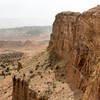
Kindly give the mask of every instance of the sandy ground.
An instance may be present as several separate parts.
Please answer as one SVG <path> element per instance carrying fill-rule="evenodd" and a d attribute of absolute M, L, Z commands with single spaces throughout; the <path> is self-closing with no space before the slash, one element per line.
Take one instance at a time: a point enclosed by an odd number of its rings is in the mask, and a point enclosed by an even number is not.
<path fill-rule="evenodd" d="M 22 52 L 24 53 L 25 59 L 27 59 L 36 55 L 43 51 L 47 48 L 49 39 L 49 36 L 41 36 L 37 37 L 25 38 L 14 40 L 12 40 L 12 42 L 15 41 L 20 41 L 24 42 L 28 40 L 31 40 L 32 42 L 32 43 L 30 46 L 29 44 L 24 46 L 25 47 L 19 47 L 17 46 L 18 47 L 9 45 L 4 44 L 6 45 L 4 48 L 0 47 L 0 54 L 3 54 L 15 52 L 17 51 Z M 11 100 L 12 96 L 12 78 L 13 74 L 9 76 L 6 76 L 4 79 L 4 76 L 0 76 L 0 100 Z"/>
<path fill-rule="evenodd" d="M 0 54 L 3 54 L 15 51 L 24 52 L 25 54 L 25 59 L 22 60 L 23 64 L 22 74 L 25 73 L 27 77 L 32 77 L 30 76 L 34 74 L 36 76 L 31 80 L 30 87 L 31 89 L 36 91 L 38 94 L 47 93 L 46 95 L 50 97 L 49 98 L 48 100 L 80 100 L 80 99 L 82 96 L 82 91 L 79 90 L 75 88 L 67 81 L 61 77 L 57 78 L 55 74 L 55 70 L 51 70 L 50 65 L 51 67 L 55 68 L 55 66 L 53 65 L 51 66 L 49 60 L 48 61 L 49 54 L 42 51 L 46 51 L 46 49 L 48 45 L 49 36 L 39 36 L 41 37 L 37 37 L 31 38 L 32 43 L 31 45 L 27 45 L 23 47 L 12 47 L 8 45 L 8 46 L 4 48 L 0 48 Z M 6 76 L 4 79 L 4 76 L 0 76 L 0 100 L 11 100 L 12 98 L 12 79 L 13 73 L 17 72 L 12 71 L 11 74 L 12 75 Z M 38 71 L 37 69 L 36 71 L 36 66 L 38 63 L 40 67 L 39 67 Z M 30 74 L 30 70 L 33 70 L 33 73 Z M 23 41 L 26 41 L 28 39 L 23 39 Z M 44 53 L 39 53 L 42 52 Z M 63 64 L 62 62 L 61 64 Z"/>

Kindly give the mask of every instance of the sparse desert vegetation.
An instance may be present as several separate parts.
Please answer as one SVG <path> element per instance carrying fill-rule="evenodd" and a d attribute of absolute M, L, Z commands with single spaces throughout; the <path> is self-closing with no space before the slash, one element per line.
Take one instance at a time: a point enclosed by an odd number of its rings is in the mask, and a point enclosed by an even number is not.
<path fill-rule="evenodd" d="M 59 13 L 55 16 L 55 20 L 52 26 L 33 26 L 13 28 L 0 29 L 0 100 L 100 100 L 100 5 L 97 6 L 86 11 L 82 13 L 78 12 L 66 11 Z M 42 5 L 43 1 L 41 3 L 41 7 L 45 6 L 45 11 L 47 6 L 52 5 Z M 43 14 L 39 12 L 40 18 L 41 18 Z M 32 12 L 29 11 L 27 15 Z M 27 8 L 24 13 L 26 13 L 28 6 Z M 50 11 L 46 14 L 49 15 Z M 54 12 L 57 9 L 53 9 Z M 43 21 L 42 25 L 45 25 Z M 54 0 L 49 0 L 53 1 L 52 6 L 54 1 Z M 35 1 L 33 0 L 29 0 L 29 1 Z M 26 0 L 23 2 L 28 1 Z M 16 12 L 14 14 L 15 16 Z M 61 0 L 57 1 L 58 2 Z"/>
<path fill-rule="evenodd" d="M 12 77 L 14 74 L 22 69 L 23 65 L 22 61 L 27 60 L 25 59 L 29 59 L 34 56 L 35 56 L 42 51 L 44 51 L 48 45 L 49 37 L 48 33 L 45 32 L 50 32 L 50 30 L 51 30 L 49 26 L 45 27 L 27 27 L 7 29 L 2 29 L 0 30 L 0 34 L 2 34 L 2 32 L 7 35 L 8 33 L 9 35 L 9 37 L 4 36 L 0 37 L 0 100 L 11 100 L 12 96 Z M 29 71 L 30 75 L 31 73 L 30 78 L 31 78 L 35 77 L 34 76 L 33 70 L 31 68 Z M 14 36 L 12 37 L 10 37 L 13 32 Z M 37 64 L 36 64 L 37 68 L 36 66 L 37 69 L 39 65 Z M 25 73 L 24 72 L 23 77 L 25 77 Z M 17 34 L 17 38 L 16 36 L 15 34 Z M 34 33 L 37 32 L 36 34 Z"/>

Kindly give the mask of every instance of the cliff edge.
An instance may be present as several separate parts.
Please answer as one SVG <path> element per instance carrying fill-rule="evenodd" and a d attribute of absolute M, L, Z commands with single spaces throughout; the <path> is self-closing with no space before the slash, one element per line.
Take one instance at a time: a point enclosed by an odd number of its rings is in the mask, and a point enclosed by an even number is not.
<path fill-rule="evenodd" d="M 26 67 L 19 72 L 22 73 L 25 71 L 25 74 L 27 74 L 28 69 L 31 68 L 35 75 L 33 76 L 38 78 L 31 78 L 31 82 L 30 83 L 28 83 L 32 85 L 31 89 L 35 91 L 39 90 L 39 93 L 37 92 L 35 93 L 39 94 L 44 94 L 41 96 L 46 96 L 45 99 L 38 99 L 34 98 L 37 100 L 84 100 L 99 100 L 100 98 L 100 67 L 99 69 L 100 63 L 99 65 L 100 59 L 100 11 L 100 7 L 98 4 L 98 6 L 87 11 L 82 13 L 82 14 L 78 12 L 62 12 L 56 15 L 55 22 L 54 20 L 52 32 L 49 44 L 48 49 L 38 57 L 36 58 L 39 59 L 34 61 L 39 63 L 38 64 L 38 69 L 36 65 L 32 66 L 32 64 L 36 64 L 31 59 L 28 63 L 26 60 Z M 14 100 L 20 100 L 20 96 L 19 99 L 14 99 L 17 96 L 13 95 L 13 99 Z M 67 96 L 70 90 L 71 95 L 69 94 L 71 96 Z M 49 88 L 47 85 L 43 85 L 45 84 L 46 81 L 49 86 Z M 13 92 L 18 88 L 14 87 Z M 32 96 L 31 99 L 24 99 L 27 100 L 32 100 Z M 39 77 L 39 73 L 41 73 L 40 78 Z M 48 84 L 47 80 L 50 80 Z M 61 90 L 58 88 L 62 87 Z M 70 88 L 69 87 L 71 88 L 66 90 L 66 88 Z M 27 66 L 31 66 L 32 67 L 27 67 Z M 26 94 L 30 92 L 27 90 L 28 91 Z M 38 89 L 36 88 L 38 85 Z M 74 93 L 71 92 L 74 91 Z M 39 79 L 38 81 L 36 80 Z M 46 92 L 49 91 L 48 93 Z M 24 93 L 23 96 L 25 95 Z"/>
<path fill-rule="evenodd" d="M 100 7 L 98 4 L 98 6 L 87 11 L 82 13 L 83 14 L 72 12 L 65 12 L 59 13 L 56 17 L 55 21 L 53 25 L 53 31 L 51 35 L 50 43 L 49 44 L 49 48 L 52 48 L 52 51 L 58 55 L 56 56 L 58 56 L 68 61 L 68 63 L 66 66 L 66 70 L 67 76 L 65 77 L 68 77 L 71 83 L 73 83 L 76 87 L 81 89 L 84 93 L 86 91 L 85 95 L 83 100 L 99 100 L 100 98 L 100 93 L 99 88 L 100 83 L 99 82 L 100 78 L 98 76 L 97 81 L 96 81 L 92 83 L 92 78 L 91 80 L 92 74 L 93 72 L 100 74 L 99 66 L 98 68 L 99 72 L 95 71 L 95 69 L 94 65 L 95 65 L 99 62 L 100 52 L 100 27 L 99 29 L 100 23 Z M 91 85 L 89 85 L 90 79 L 91 81 Z M 87 93 L 89 94 L 87 95 L 89 96 L 85 97 Z M 94 76 L 96 77 L 95 73 Z M 99 84 L 98 85 L 98 86 L 95 85 Z M 95 89 L 92 89 L 93 87 Z M 91 89 L 89 89 L 90 87 Z"/>

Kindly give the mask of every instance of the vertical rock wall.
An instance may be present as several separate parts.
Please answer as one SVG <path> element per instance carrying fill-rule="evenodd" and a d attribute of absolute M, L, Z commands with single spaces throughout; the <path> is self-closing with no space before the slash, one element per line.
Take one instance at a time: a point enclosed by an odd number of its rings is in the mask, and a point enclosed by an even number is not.
<path fill-rule="evenodd" d="M 59 56 L 64 59 L 68 61 L 68 66 L 66 70 L 69 76 L 70 75 L 75 76 L 76 74 L 76 79 L 70 78 L 70 81 L 74 83 L 74 84 L 76 83 L 76 87 L 84 88 L 79 86 L 83 86 L 83 85 L 78 86 L 80 85 L 77 84 L 84 83 L 84 81 L 88 79 L 88 78 L 91 73 L 91 69 L 90 71 L 89 66 L 93 64 L 95 60 L 95 54 L 94 52 L 95 46 L 92 41 L 93 40 L 92 37 L 90 39 L 90 34 L 92 34 L 90 30 L 91 30 L 90 26 L 83 20 L 83 15 L 79 13 L 69 12 L 63 12 L 59 14 L 56 17 L 55 21 L 53 25 L 53 34 L 52 32 L 51 37 L 49 47 L 50 48 Z M 78 76 L 76 73 L 79 73 L 79 76 L 80 78 L 77 79 L 77 75 Z M 76 72 L 75 74 L 74 71 L 76 68 Z M 77 80 L 77 82 L 73 81 L 73 80 Z M 84 87 L 86 87 L 85 85 Z"/>
<path fill-rule="evenodd" d="M 33 88 L 29 88 L 29 82 L 25 80 L 21 80 L 21 78 L 19 78 L 13 77 L 13 89 L 12 100 L 46 100 L 48 99 L 44 96 L 40 96 L 33 90 L 31 89 Z"/>
<path fill-rule="evenodd" d="M 12 96 L 13 94 L 12 100 L 29 100 L 29 90 L 28 86 L 29 86 L 28 82 L 20 79 L 18 78 L 17 80 L 14 76 L 13 81 L 13 92 Z"/>
<path fill-rule="evenodd" d="M 89 80 L 88 83 L 85 93 L 83 97 L 83 100 L 100 100 L 100 63 L 98 63 L 95 67 L 94 71 Z"/>
<path fill-rule="evenodd" d="M 59 13 L 56 17 L 55 21 L 53 25 L 53 32 L 52 32 L 49 46 L 51 49 L 52 47 L 54 51 L 60 56 L 64 58 L 66 58 L 73 48 L 74 43 L 75 39 L 74 41 L 76 34 L 76 24 L 77 20 L 80 15 L 80 13 L 66 12 L 61 12 L 63 13 Z"/>
<path fill-rule="evenodd" d="M 93 65 L 97 64 L 98 58 L 99 56 L 100 58 L 100 6 L 98 6 L 96 7 L 91 9 L 81 14 L 79 13 L 69 12 L 65 12 L 59 13 L 56 17 L 55 21 L 53 25 L 53 30 L 51 36 L 50 42 L 49 44 L 49 48 L 60 57 L 68 61 L 68 63 L 66 66 L 66 72 L 67 74 L 66 79 L 67 77 L 70 81 L 72 83 L 77 87 L 81 89 L 85 92 L 87 85 L 88 87 L 88 82 L 90 79 L 91 75 L 94 71 L 94 69 Z M 93 96 L 90 92 L 90 98 L 94 97 Z M 100 100 L 95 98 L 90 100 Z M 93 91 L 96 89 L 94 85 L 92 84 L 95 89 Z M 89 100 L 88 98 L 86 99 L 83 100 Z M 97 83 L 99 82 L 97 81 L 96 81 Z M 95 82 L 94 84 L 96 84 Z M 99 85 L 98 87 L 100 87 Z"/>

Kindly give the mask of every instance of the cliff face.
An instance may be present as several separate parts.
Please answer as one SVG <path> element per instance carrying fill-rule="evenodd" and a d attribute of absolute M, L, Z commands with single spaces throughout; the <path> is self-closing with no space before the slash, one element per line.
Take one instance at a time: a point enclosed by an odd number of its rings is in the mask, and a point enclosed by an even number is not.
<path fill-rule="evenodd" d="M 43 96 L 39 97 L 37 93 L 33 90 L 30 88 L 29 87 L 29 82 L 26 80 L 14 77 L 13 78 L 13 92 L 12 96 L 13 94 L 12 100 L 47 100 L 45 96 Z"/>
<path fill-rule="evenodd" d="M 56 17 L 55 21 L 53 25 L 53 32 L 52 32 L 50 41 L 49 46 L 52 50 L 52 51 L 62 58 L 68 61 L 68 65 L 66 65 L 66 70 L 67 76 L 71 83 L 72 83 L 77 87 L 84 91 L 85 93 L 85 90 L 88 91 L 89 93 L 89 90 L 90 89 L 86 90 L 87 84 L 88 86 L 88 81 L 93 79 L 89 79 L 91 75 L 94 71 L 94 67 L 93 65 L 97 64 L 98 59 L 100 55 L 100 51 L 99 53 L 100 47 L 100 10 L 100 6 L 95 7 L 81 14 L 79 13 L 69 12 L 65 12 L 59 13 Z M 100 95 L 97 91 L 96 92 L 96 97 L 92 98 L 93 97 L 92 93 L 89 94 L 91 95 L 87 95 L 90 97 L 90 100 L 100 100 L 96 98 Z M 99 82 L 94 82 L 96 83 L 92 83 L 93 87 L 95 88 L 97 83 Z M 83 99 L 85 100 L 89 100 L 88 97 L 87 99 Z M 92 91 L 94 91 L 93 94 L 95 91 L 95 89 Z M 91 88 L 90 90 L 91 92 Z M 99 95 L 97 95 L 98 93 Z M 100 83 L 99 84 L 100 86 Z M 89 85 L 88 87 L 89 88 Z"/>
<path fill-rule="evenodd" d="M 88 82 L 88 83 L 85 93 L 84 92 L 83 100 L 99 100 L 100 98 L 100 63 L 98 63 L 95 67 L 94 71 L 91 76 Z"/>
<path fill-rule="evenodd" d="M 50 44 L 49 46 L 52 47 L 55 52 L 60 56 L 64 58 L 66 58 L 71 50 L 72 50 L 74 43 L 74 39 L 76 38 L 74 38 L 76 34 L 76 23 L 78 19 L 78 18 L 80 15 L 80 13 L 67 12 L 63 12 L 59 14 L 56 16 L 56 17 L 55 21 L 53 25 L 53 31 L 51 35 Z"/>
<path fill-rule="evenodd" d="M 31 86 L 33 86 L 34 90 L 30 89 L 29 86 L 28 82 L 25 81 L 20 79 L 13 78 L 13 100 L 80 100 L 80 98 L 82 98 L 81 100 L 100 100 L 100 27 L 100 6 L 91 9 L 81 14 L 77 12 L 78 13 L 72 12 L 63 12 L 58 14 L 53 25 L 53 30 L 51 36 L 47 53 L 45 52 L 40 56 L 36 58 L 36 57 L 26 64 L 26 66 L 33 66 L 34 64 L 34 67 L 26 67 L 26 69 L 21 70 L 20 73 L 25 73 L 27 77 L 29 74 L 29 69 L 33 70 L 34 73 L 32 74 L 31 83 L 29 84 L 35 84 Z M 76 92 L 76 87 L 79 91 L 79 89 L 83 91 L 79 98 L 78 99 L 73 96 L 73 99 L 67 95 L 68 91 L 69 91 L 66 86 L 67 84 L 69 87 L 68 82 L 72 84 L 70 86 L 74 85 L 75 90 Z M 38 98 L 38 94 L 37 94 L 33 91 L 37 90 L 37 86 L 39 90 L 39 93 L 44 93 L 44 97 L 39 96 L 41 97 Z M 46 84 L 46 80 L 50 85 L 50 86 Z M 78 93 L 73 93 L 76 94 L 80 94 L 80 90 Z M 59 87 L 64 87 L 60 90 Z M 60 83 L 59 84 L 61 85 L 54 85 L 56 84 Z M 63 98 L 65 95 L 65 99 L 60 99 Z M 45 94 L 47 97 L 49 98 L 45 98 Z M 40 90 L 40 86 L 41 84 L 41 88 Z M 46 87 L 48 88 L 46 91 Z M 65 83 L 65 87 L 62 86 L 64 86 Z M 46 86 L 45 88 L 43 87 Z M 71 92 L 73 95 L 72 91 Z"/>
<path fill-rule="evenodd" d="M 28 86 L 28 82 L 23 80 L 17 79 L 14 77 L 13 80 L 13 96 L 12 100 L 29 100 L 29 94 L 28 91 L 29 93 Z"/>
<path fill-rule="evenodd" d="M 78 49 L 79 46 L 81 49 L 82 47 L 85 48 L 86 46 L 86 49 L 90 49 L 94 48 L 94 46 L 98 44 L 99 40 L 98 41 L 100 34 L 100 28 L 99 30 L 100 22 L 99 24 L 100 20 L 100 6 L 95 7 L 97 8 L 93 8 L 88 11 L 81 14 L 79 13 L 69 12 L 65 12 L 59 13 L 56 17 L 55 21 L 53 25 L 53 32 L 52 32 L 49 46 L 52 47 L 55 52 L 60 56 L 64 58 L 68 57 L 68 53 L 69 55 L 70 53 L 73 49 Z M 77 48 L 75 48 L 76 46 Z"/>

